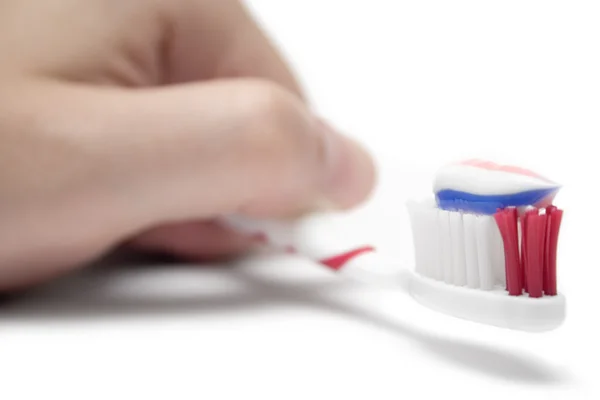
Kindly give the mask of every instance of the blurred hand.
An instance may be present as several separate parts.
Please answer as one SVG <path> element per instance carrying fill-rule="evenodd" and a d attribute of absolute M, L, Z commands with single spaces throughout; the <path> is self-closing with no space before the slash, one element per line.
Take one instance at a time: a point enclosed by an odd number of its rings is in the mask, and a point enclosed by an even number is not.
<path fill-rule="evenodd" d="M 235 0 L 44 0 L 2 0 L 0 10 L 0 290 L 21 288 L 46 281 L 123 245 L 150 252 L 161 252 L 192 260 L 240 254 L 252 246 L 252 239 L 228 231 L 213 222 L 220 214 L 239 213 L 260 217 L 288 216 L 323 207 L 350 208 L 365 200 L 373 188 L 375 171 L 368 153 L 311 114 L 292 72 L 241 4 Z"/>

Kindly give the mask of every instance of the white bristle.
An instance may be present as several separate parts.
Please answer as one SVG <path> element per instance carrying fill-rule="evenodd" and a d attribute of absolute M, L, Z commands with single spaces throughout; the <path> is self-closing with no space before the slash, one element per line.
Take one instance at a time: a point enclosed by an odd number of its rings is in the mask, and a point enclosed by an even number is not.
<path fill-rule="evenodd" d="M 439 267 L 438 231 L 437 220 L 438 209 L 434 207 L 429 207 L 419 204 L 411 203 L 409 207 L 415 251 L 415 258 L 416 270 L 421 274 L 436 279 L 440 279 L 440 275 L 437 271 Z"/>
<path fill-rule="evenodd" d="M 501 235 L 493 216 L 458 212 L 439 209 L 434 203 L 421 203 L 411 202 L 408 207 L 412 228 L 415 253 L 416 272 L 423 276 L 438 280 L 454 286 L 462 286 L 489 291 L 499 286 L 505 286 L 504 248 Z"/>
<path fill-rule="evenodd" d="M 440 249 L 440 261 L 442 272 L 442 277 L 443 281 L 449 284 L 453 284 L 453 263 L 452 258 L 450 218 L 450 212 L 445 210 L 440 210 L 438 214 Z"/>
<path fill-rule="evenodd" d="M 450 238 L 452 257 L 452 261 L 453 281 L 456 286 L 465 286 L 467 282 L 466 270 L 465 253 L 464 233 L 462 215 L 460 212 L 449 212 L 450 234 Z"/>
<path fill-rule="evenodd" d="M 467 286 L 471 288 L 479 288 L 480 284 L 479 266 L 478 257 L 477 244 L 476 219 L 475 215 L 469 214 L 464 214 L 463 217 L 465 252 L 465 258 L 467 281 Z"/>
<path fill-rule="evenodd" d="M 506 270 L 505 263 L 504 246 L 502 237 L 498 226 L 492 216 L 489 216 L 490 222 L 490 234 L 491 256 L 492 267 L 494 272 L 494 278 L 497 284 L 502 286 L 506 286 Z"/>
<path fill-rule="evenodd" d="M 425 272 L 426 259 L 425 261 L 426 238 L 426 231 L 428 227 L 427 220 L 424 215 L 428 212 L 425 208 L 411 202 L 408 205 L 410 219 L 413 236 L 415 267 L 416 272 L 423 275 L 427 275 Z"/>
<path fill-rule="evenodd" d="M 426 234 L 428 245 L 427 255 L 428 267 L 428 276 L 438 280 L 442 279 L 442 274 L 440 260 L 440 244 L 438 226 L 438 209 L 433 208 L 428 211 L 426 218 L 426 225 L 428 228 Z"/>
<path fill-rule="evenodd" d="M 480 282 L 480 288 L 484 290 L 489 290 L 493 289 L 495 283 L 495 279 L 493 271 L 493 247 L 491 243 L 492 240 L 490 232 L 491 232 L 492 219 L 487 216 L 477 216 L 477 240 L 478 258 Z"/>

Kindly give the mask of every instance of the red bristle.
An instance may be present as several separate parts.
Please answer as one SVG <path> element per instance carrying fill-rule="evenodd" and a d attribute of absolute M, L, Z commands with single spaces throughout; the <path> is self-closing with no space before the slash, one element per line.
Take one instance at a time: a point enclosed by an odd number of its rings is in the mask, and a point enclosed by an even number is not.
<path fill-rule="evenodd" d="M 547 216 L 548 220 L 546 228 L 545 264 L 545 270 L 544 291 L 546 295 L 552 296 L 557 295 L 556 257 L 557 253 L 558 238 L 562 219 L 563 211 L 558 209 L 554 206 L 549 206 L 547 209 Z"/>
<path fill-rule="evenodd" d="M 543 278 L 543 290 L 546 295 L 550 291 L 549 286 L 550 263 L 549 244 L 550 246 L 550 236 L 552 221 L 552 214 L 554 210 L 555 206 L 547 206 L 546 209 L 547 218 L 546 222 L 545 241 L 544 257 Z"/>
<path fill-rule="evenodd" d="M 546 226 L 546 221 L 547 215 L 540 215 L 536 213 L 526 214 L 526 221 L 527 251 L 527 268 L 528 292 L 530 297 L 542 297 L 543 293 L 544 258 Z"/>
<path fill-rule="evenodd" d="M 544 277 L 546 273 L 547 264 L 546 263 L 546 232 L 548 221 L 548 214 L 539 215 L 540 221 L 538 228 L 539 242 L 539 251 L 541 274 L 541 289 L 543 294 L 544 288 Z"/>
<path fill-rule="evenodd" d="M 521 265 L 522 269 L 523 285 L 525 292 L 528 292 L 527 279 L 527 248 L 528 250 L 527 241 L 527 215 L 536 214 L 538 210 L 529 210 L 522 216 L 521 223 L 521 245 L 522 243 L 521 252 Z"/>
<path fill-rule="evenodd" d="M 509 295 L 522 295 L 522 287 L 520 267 L 519 248 L 517 220 L 517 210 L 514 208 L 504 210 L 497 212 L 494 216 L 500 231 L 503 241 L 504 246 L 506 279 Z"/>
<path fill-rule="evenodd" d="M 511 257 L 506 254 L 511 252 L 506 248 L 510 245 L 507 245 L 510 241 L 503 236 L 504 247 L 505 255 L 505 290 L 509 292 L 509 281 L 507 277 L 509 276 L 509 268 Z M 508 237 L 510 230 L 508 223 L 509 214 L 507 209 L 505 209 L 501 212 L 503 212 L 504 224 L 504 228 L 505 234 Z"/>
<path fill-rule="evenodd" d="M 518 210 L 512 207 L 509 211 L 509 225 L 511 234 L 510 236 L 512 243 L 512 262 L 509 266 L 510 275 L 507 279 L 510 277 L 512 281 L 510 285 L 512 286 L 512 293 L 521 295 L 523 291 L 523 285 L 521 269 L 521 263 L 519 249 L 518 219 Z"/>

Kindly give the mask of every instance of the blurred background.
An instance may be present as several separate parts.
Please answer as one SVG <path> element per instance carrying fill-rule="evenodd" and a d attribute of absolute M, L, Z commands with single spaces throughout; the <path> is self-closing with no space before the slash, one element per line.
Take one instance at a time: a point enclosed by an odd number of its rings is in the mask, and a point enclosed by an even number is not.
<path fill-rule="evenodd" d="M 308 262 L 289 256 L 261 255 L 227 265 L 188 265 L 159 260 L 107 260 L 22 298 L 4 300 L 0 309 L 0 368 L 4 399 L 37 398 L 57 389 L 67 398 L 241 398 L 250 395 L 276 399 L 315 398 L 422 398 L 455 393 L 463 399 L 488 398 L 593 398 L 600 393 L 595 374 L 599 348 L 598 312 L 597 211 L 599 158 L 597 140 L 600 129 L 600 6 L 597 2 L 513 1 L 299 1 L 250 0 L 246 2 L 293 65 L 317 112 L 365 144 L 375 154 L 380 171 L 379 186 L 371 201 L 353 214 L 360 228 L 372 233 L 376 244 L 401 267 L 412 266 L 412 245 L 404 203 L 411 197 L 430 195 L 432 174 L 442 163 L 467 157 L 481 157 L 531 168 L 564 185 L 556 203 L 566 211 L 559 248 L 559 288 L 568 296 L 567 324 L 555 332 L 539 335 L 517 333 L 459 321 L 424 309 L 402 293 L 341 282 Z"/>

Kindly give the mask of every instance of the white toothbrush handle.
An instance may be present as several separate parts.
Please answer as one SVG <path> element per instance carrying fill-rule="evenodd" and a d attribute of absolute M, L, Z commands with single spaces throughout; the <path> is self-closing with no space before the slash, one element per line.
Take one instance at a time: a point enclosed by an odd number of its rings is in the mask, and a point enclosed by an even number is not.
<path fill-rule="evenodd" d="M 345 216 L 341 214 L 313 214 L 302 219 L 292 221 L 270 220 L 260 220 L 238 216 L 226 218 L 225 223 L 234 229 L 247 234 L 261 236 L 267 245 L 304 256 L 341 275 L 364 282 L 384 284 L 393 282 L 398 276 L 398 271 L 391 269 L 391 265 L 381 259 L 375 250 L 374 246 L 361 238 L 363 233 L 345 225 Z"/>

